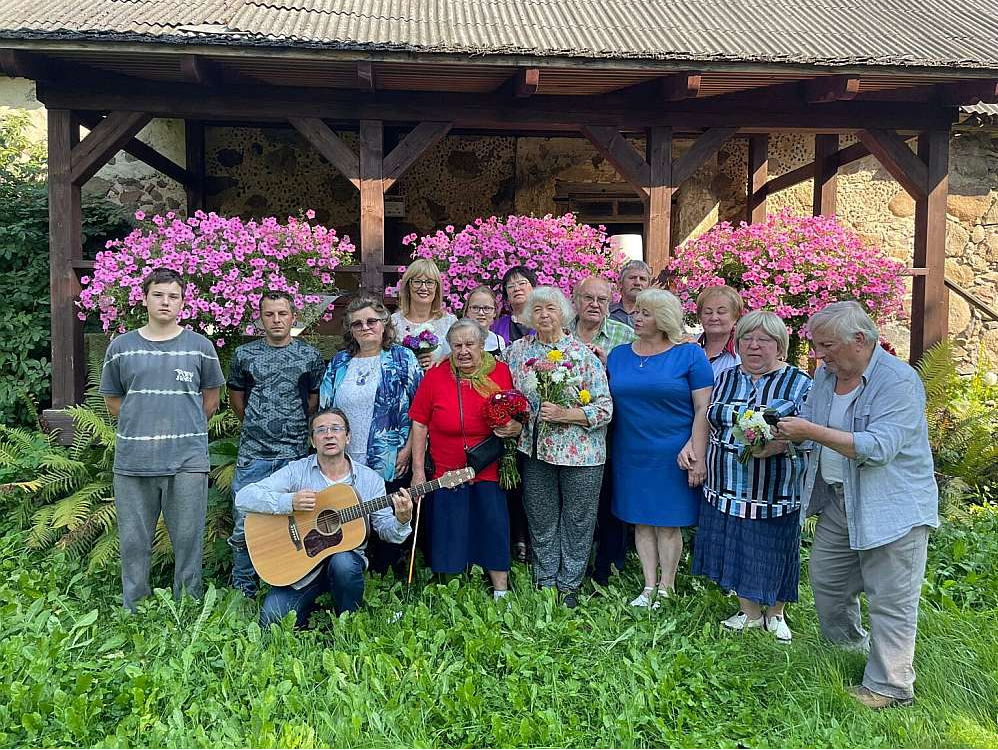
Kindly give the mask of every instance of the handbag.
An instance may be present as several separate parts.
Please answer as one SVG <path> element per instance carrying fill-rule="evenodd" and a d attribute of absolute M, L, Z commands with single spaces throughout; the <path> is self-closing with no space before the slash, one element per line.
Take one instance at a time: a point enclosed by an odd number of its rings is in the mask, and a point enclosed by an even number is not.
<path fill-rule="evenodd" d="M 502 440 L 493 433 L 474 446 L 469 448 L 465 431 L 463 413 L 463 407 L 460 384 L 460 376 L 456 374 L 458 399 L 458 408 L 464 449 L 466 461 L 466 465 L 474 470 L 476 475 L 480 473 L 492 464 L 497 462 L 504 452 L 504 445 Z"/>

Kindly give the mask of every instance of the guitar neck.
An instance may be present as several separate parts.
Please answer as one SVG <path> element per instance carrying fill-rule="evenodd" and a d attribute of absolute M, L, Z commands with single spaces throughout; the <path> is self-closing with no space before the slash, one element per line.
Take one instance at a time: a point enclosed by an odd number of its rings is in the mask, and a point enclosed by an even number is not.
<path fill-rule="evenodd" d="M 341 511 L 341 518 L 345 521 L 352 521 L 384 508 L 392 506 L 393 502 L 393 495 L 387 495 L 367 501 L 363 501 L 356 506 Z M 410 495 L 414 498 L 420 497 L 441 488 L 439 480 L 434 480 L 408 488 Z"/>

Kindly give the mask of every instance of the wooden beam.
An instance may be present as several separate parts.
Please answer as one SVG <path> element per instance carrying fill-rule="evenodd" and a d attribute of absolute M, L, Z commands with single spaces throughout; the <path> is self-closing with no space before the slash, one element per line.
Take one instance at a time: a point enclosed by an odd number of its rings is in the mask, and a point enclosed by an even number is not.
<path fill-rule="evenodd" d="M 198 86 L 213 87 L 220 86 L 222 82 L 219 68 L 210 61 L 198 55 L 183 55 L 179 62 L 182 75 L 185 81 Z"/>
<path fill-rule="evenodd" d="M 74 184 L 81 185 L 91 178 L 115 154 L 152 120 L 152 115 L 139 112 L 112 112 L 102 121 L 72 150 L 71 163 L 71 178 Z"/>
<path fill-rule="evenodd" d="M 133 138 L 121 147 L 123 151 L 182 185 L 186 185 L 190 179 L 185 169 L 147 144 L 137 138 Z M 93 130 L 104 119 L 98 115 L 90 113 L 77 113 L 81 124 L 89 130 Z"/>
<path fill-rule="evenodd" d="M 737 133 L 738 128 L 732 127 L 717 127 L 705 131 L 681 157 L 675 160 L 672 166 L 672 184 L 678 186 L 687 180 L 705 163 L 707 159 L 715 155 L 721 147 Z"/>
<path fill-rule="evenodd" d="M 946 231 L 946 212 L 948 189 L 949 131 L 930 131 L 919 136 L 917 158 L 926 170 L 926 193 L 915 200 L 915 226 L 913 266 L 927 269 L 926 275 L 914 277 L 912 284 L 911 333 L 910 362 L 915 363 L 929 347 L 947 337 L 948 329 L 948 292 L 945 282 Z"/>
<path fill-rule="evenodd" d="M 953 105 L 963 105 L 976 104 L 980 102 L 989 103 L 998 103 L 998 79 L 981 79 L 973 81 L 964 81 L 936 86 L 934 90 L 934 98 L 938 103 Z"/>
<path fill-rule="evenodd" d="M 357 87 L 363 91 L 373 92 L 376 88 L 375 74 L 372 62 L 366 61 L 360 61 L 356 63 Z"/>
<path fill-rule="evenodd" d="M 362 267 L 361 286 L 369 292 L 379 294 L 384 291 L 384 279 L 381 267 L 384 263 L 385 238 L 384 217 L 383 162 L 383 125 L 381 121 L 361 120 L 360 125 L 359 175 L 360 179 L 360 252 Z"/>
<path fill-rule="evenodd" d="M 49 59 L 27 52 L 8 49 L 0 49 L 0 68 L 5 76 L 25 78 L 35 80 L 49 80 L 53 78 L 54 70 Z"/>
<path fill-rule="evenodd" d="M 383 169 L 383 189 L 386 193 L 415 162 L 418 158 L 444 138 L 451 128 L 451 123 L 437 123 L 425 122 L 418 125 L 384 158 Z"/>
<path fill-rule="evenodd" d="M 825 103 L 839 101 L 847 101 L 856 97 L 860 89 L 860 77 L 843 75 L 841 76 L 827 76 L 814 79 L 804 83 L 804 98 L 809 103 Z"/>
<path fill-rule="evenodd" d="M 50 291 L 52 366 L 52 406 L 56 409 L 79 403 L 83 397 L 86 373 L 83 348 L 82 323 L 78 319 L 74 302 L 81 290 L 72 262 L 82 257 L 81 187 L 72 178 L 72 148 L 78 137 L 78 126 L 71 112 L 64 110 L 48 110 L 48 178 L 49 212 Z"/>
<path fill-rule="evenodd" d="M 814 155 L 814 178 L 812 208 L 813 215 L 832 216 L 836 211 L 837 171 L 838 167 L 834 162 L 835 155 L 839 153 L 839 139 L 837 135 L 831 134 L 820 134 L 815 136 Z"/>
<path fill-rule="evenodd" d="M 514 93 L 517 98 L 524 98 L 532 96 L 537 92 L 539 86 L 540 72 L 539 68 L 520 68 L 514 75 Z"/>
<path fill-rule="evenodd" d="M 891 174 L 914 199 L 924 198 L 927 194 L 928 177 L 926 164 L 915 155 L 902 138 L 893 132 L 875 129 L 857 131 L 856 136 L 878 160 L 885 169 Z"/>
<path fill-rule="evenodd" d="M 193 216 L 197 210 L 206 211 L 205 164 L 206 160 L 205 147 L 205 129 L 203 121 L 185 120 L 185 143 L 186 165 L 190 180 L 185 190 L 188 216 Z"/>
<path fill-rule="evenodd" d="M 766 186 L 766 195 L 770 196 L 780 191 L 791 187 L 814 177 L 815 173 L 815 165 L 813 161 L 775 178 L 769 181 Z M 862 143 L 856 143 L 838 151 L 828 159 L 828 169 L 834 168 L 837 170 L 848 164 L 871 155 L 869 149 Z"/>
<path fill-rule="evenodd" d="M 745 220 L 749 223 L 761 223 L 766 220 L 767 212 L 767 204 L 766 185 L 768 178 L 768 149 L 769 139 L 768 135 L 753 135 L 748 140 L 748 156 L 746 208 Z"/>
<path fill-rule="evenodd" d="M 672 246 L 672 200 L 676 184 L 673 173 L 674 167 L 672 152 L 673 134 L 671 128 L 657 127 L 648 129 L 646 136 L 646 158 L 649 171 L 649 180 L 647 188 L 649 194 L 646 227 L 646 235 L 647 249 L 645 253 L 645 259 L 658 277 L 665 274 L 671 256 Z"/>
<path fill-rule="evenodd" d="M 631 185 L 643 200 L 649 200 L 648 186 L 650 183 L 650 172 L 648 164 L 637 151 L 622 135 L 618 129 L 610 127 L 590 126 L 582 126 L 579 131 L 592 143 L 594 147 L 615 169 L 627 183 Z"/>
<path fill-rule="evenodd" d="M 689 71 L 666 76 L 658 80 L 657 85 L 660 98 L 665 101 L 678 101 L 695 98 L 699 95 L 701 86 L 701 73 Z"/>
<path fill-rule="evenodd" d="M 323 155 L 339 172 L 359 190 L 361 189 L 361 172 L 357 154 L 336 135 L 321 119 L 311 118 L 291 117 L 288 122 L 305 137 L 307 141 Z"/>

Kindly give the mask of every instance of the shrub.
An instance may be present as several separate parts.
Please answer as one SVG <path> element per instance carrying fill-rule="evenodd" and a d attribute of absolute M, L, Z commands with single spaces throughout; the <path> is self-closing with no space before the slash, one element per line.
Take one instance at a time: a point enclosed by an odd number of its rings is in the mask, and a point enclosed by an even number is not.
<path fill-rule="evenodd" d="M 414 246 L 412 258 L 425 258 L 435 262 L 442 272 L 444 304 L 454 311 L 461 311 L 466 293 L 480 285 L 488 285 L 502 299 L 501 278 L 508 268 L 521 265 L 535 271 L 539 284 L 557 286 L 569 295 L 578 282 L 590 275 L 602 275 L 614 280 L 618 277 L 622 256 L 606 236 L 605 228 L 579 224 L 571 213 L 556 217 L 509 216 L 504 219 L 493 216 L 487 219 L 479 218 L 458 232 L 451 226 L 421 238 L 414 234 L 404 237 L 404 244 Z M 397 288 L 388 288 L 389 293 L 397 292 Z"/>

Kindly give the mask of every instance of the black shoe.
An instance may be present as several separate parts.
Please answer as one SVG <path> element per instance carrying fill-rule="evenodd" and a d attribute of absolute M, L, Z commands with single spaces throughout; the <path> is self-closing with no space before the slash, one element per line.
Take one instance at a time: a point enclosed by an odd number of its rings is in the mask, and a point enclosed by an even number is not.
<path fill-rule="evenodd" d="M 577 595 L 576 592 L 569 592 L 564 595 L 563 599 L 563 603 L 565 607 L 569 609 L 575 609 L 578 605 Z"/>
<path fill-rule="evenodd" d="M 604 588 L 609 586 L 610 575 L 609 571 L 606 572 L 601 571 L 592 573 L 591 577 L 594 583 Z"/>

